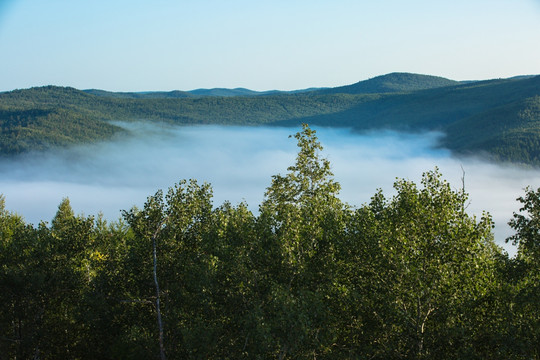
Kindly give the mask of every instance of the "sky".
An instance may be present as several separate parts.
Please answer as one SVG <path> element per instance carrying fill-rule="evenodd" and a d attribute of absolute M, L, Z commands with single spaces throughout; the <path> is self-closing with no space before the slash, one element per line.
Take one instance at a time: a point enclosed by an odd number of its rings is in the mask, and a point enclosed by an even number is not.
<path fill-rule="evenodd" d="M 540 73 L 540 0 L 462 0 L 444 1 L 422 0 L 324 0 L 155 0 L 151 1 L 133 0 L 0 0 L 0 91 L 48 85 L 70 86 L 80 89 L 96 88 L 112 91 L 163 91 L 221 87 L 243 87 L 255 90 L 288 90 L 316 87 L 341 86 L 392 72 L 409 72 L 441 76 L 456 80 L 487 79 Z"/>

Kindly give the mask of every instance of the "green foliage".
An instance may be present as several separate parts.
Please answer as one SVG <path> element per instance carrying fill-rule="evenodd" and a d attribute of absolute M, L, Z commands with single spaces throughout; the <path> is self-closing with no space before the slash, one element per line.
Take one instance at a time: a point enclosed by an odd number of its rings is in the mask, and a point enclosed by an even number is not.
<path fill-rule="evenodd" d="M 215 91 L 210 93 L 224 96 L 197 96 L 185 92 L 157 93 L 114 93 L 95 90 L 84 91 L 51 86 L 0 93 L 0 154 L 15 154 L 31 150 L 42 150 L 53 147 L 108 139 L 123 131 L 110 120 L 134 121 L 138 120 L 166 122 L 176 124 L 275 125 L 297 125 L 301 123 L 316 125 L 352 128 L 361 131 L 372 129 L 390 129 L 404 131 L 440 131 L 446 134 L 441 145 L 459 153 L 487 153 L 495 159 L 536 165 L 540 164 L 540 145 L 539 112 L 540 76 L 479 82 L 459 83 L 437 77 L 413 74 L 393 73 L 348 86 L 329 89 L 283 93 L 274 93 L 252 96 L 238 89 L 237 96 L 229 96 L 230 92 Z"/>
<path fill-rule="evenodd" d="M 321 93 L 345 93 L 356 94 L 379 93 L 384 93 L 407 92 L 451 86 L 460 84 L 458 82 L 440 77 L 425 75 L 406 73 L 392 73 L 386 75 L 378 76 L 371 79 L 359 82 L 351 85 L 328 89 L 320 90 Z"/>
<path fill-rule="evenodd" d="M 518 245 L 518 250 L 519 258 L 528 263 L 533 264 L 538 267 L 540 266 L 540 189 L 535 191 L 527 187 L 525 197 L 521 197 L 517 199 L 524 206 L 519 210 L 526 214 L 514 213 L 514 217 L 509 223 L 511 227 L 515 229 L 517 233 L 508 239 L 513 241 L 514 245 Z"/>
<path fill-rule="evenodd" d="M 295 165 L 288 168 L 289 173 L 285 176 L 278 175 L 273 176 L 271 186 L 267 189 L 266 198 L 260 207 L 259 228 L 261 233 L 259 250 L 272 255 L 273 263 L 267 265 L 270 267 L 268 276 L 271 308 L 267 311 L 269 330 L 276 357 L 295 356 L 306 357 L 323 355 L 328 351 L 333 339 L 331 320 L 333 316 L 329 296 L 332 292 L 334 275 L 337 270 L 333 263 L 336 251 L 334 241 L 345 232 L 345 216 L 346 208 L 337 197 L 340 187 L 333 179 L 328 160 L 321 158 L 319 153 L 322 148 L 315 135 L 315 131 L 304 125 L 302 132 L 296 134 L 299 150 Z"/>
<path fill-rule="evenodd" d="M 5 314 L 0 321 L 0 352 L 11 358 L 57 358 L 66 356 L 81 357 L 87 349 L 83 343 L 86 323 L 80 321 L 85 309 L 82 302 L 82 297 L 88 284 L 88 270 L 85 265 L 87 247 L 91 241 L 94 223 L 92 218 L 74 217 L 68 201 L 63 201 L 55 218 L 55 224 L 49 229 L 42 222 L 37 229 L 23 223 L 20 217 L 7 212 L 2 208 L 0 212 L 2 232 L 1 244 L 2 272 L 0 276 L 1 300 L 5 307 Z"/>
<path fill-rule="evenodd" d="M 506 240 L 511 241 L 518 246 L 518 256 L 509 263 L 508 268 L 507 301 L 510 305 L 508 315 L 512 322 L 512 338 L 515 345 L 513 350 L 523 358 L 532 358 L 536 359 L 540 357 L 540 243 L 540 189 L 535 190 L 527 188 L 524 196 L 517 199 L 522 205 L 518 213 L 514 213 L 514 217 L 510 220 L 509 225 L 517 232 Z"/>
<path fill-rule="evenodd" d="M 148 198 L 142 209 L 124 210 L 123 219 L 109 224 L 100 217 L 82 217 L 73 213 L 68 199 L 63 199 L 51 224 L 29 225 L 19 216 L 6 210 L 2 196 L 0 205 L 0 358 L 148 359 L 158 357 L 161 337 L 164 351 L 170 359 L 304 359 L 313 358 L 336 359 L 366 358 L 377 359 L 484 359 L 488 358 L 535 359 L 539 356 L 538 244 L 540 191 L 529 190 L 520 200 L 524 214 L 516 214 L 511 223 L 517 234 L 510 239 L 518 245 L 518 256 L 512 260 L 493 243 L 491 218 L 486 213 L 480 220 L 465 213 L 467 195 L 463 189 L 454 191 L 437 170 L 425 173 L 419 186 L 406 180 L 396 180 L 394 197 L 388 198 L 379 190 L 369 203 L 355 210 L 338 200 L 339 184 L 333 179 L 329 162 L 321 156 L 322 147 L 313 131 L 306 125 L 295 137 L 299 148 L 297 158 L 286 174 L 273 177 L 257 216 L 249 211 L 246 204 L 213 206 L 211 186 L 191 180 L 181 182 Z M 162 314 L 162 327 L 158 326 L 158 314 Z"/>
<path fill-rule="evenodd" d="M 486 151 L 494 158 L 498 160 L 517 162 L 540 165 L 540 97 L 539 95 L 496 107 L 467 119 L 456 122 L 447 128 L 447 138 L 444 142 L 452 149 L 464 153 L 472 153 L 476 151 Z M 466 126 L 469 131 L 463 131 Z"/>
<path fill-rule="evenodd" d="M 64 146 L 99 140 L 110 139 L 114 134 L 124 132 L 119 127 L 89 117 L 80 112 L 62 108 L 35 107 L 19 110 L 11 108 L 3 110 L 0 104 L 0 155 L 12 155 L 33 150 L 45 150 L 53 146 Z"/>
<path fill-rule="evenodd" d="M 373 198 L 371 203 L 357 211 L 350 246 L 356 249 L 352 254 L 350 271 L 361 275 L 355 279 L 350 274 L 351 288 L 356 291 L 355 297 L 362 296 L 367 300 L 359 299 L 368 307 L 354 306 L 352 319 L 360 318 L 369 323 L 373 331 L 366 334 L 364 352 L 372 352 L 375 358 L 438 358 L 442 357 L 461 358 L 472 356 L 474 352 L 475 323 L 468 320 L 484 305 L 484 298 L 493 282 L 494 257 L 498 252 L 492 241 L 490 218 L 486 216 L 478 222 L 465 213 L 466 194 L 462 191 L 453 191 L 448 183 L 442 180 L 439 171 L 424 173 L 421 190 L 412 182 L 400 180 L 393 185 L 398 195 L 387 201 L 380 192 Z M 361 327 L 366 324 L 356 323 Z"/>

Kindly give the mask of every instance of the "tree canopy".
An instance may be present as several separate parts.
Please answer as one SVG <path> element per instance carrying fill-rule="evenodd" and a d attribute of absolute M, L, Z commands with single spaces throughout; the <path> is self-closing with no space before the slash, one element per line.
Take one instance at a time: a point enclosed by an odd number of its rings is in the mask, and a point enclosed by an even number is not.
<path fill-rule="evenodd" d="M 489 213 L 477 218 L 466 213 L 466 189 L 454 190 L 436 169 L 425 173 L 420 184 L 401 179 L 394 182 L 395 195 L 388 198 L 379 190 L 368 203 L 355 209 L 339 200 L 339 183 L 333 178 L 330 162 L 321 155 L 322 147 L 312 129 L 305 125 L 295 136 L 299 154 L 285 175 L 274 175 L 256 215 L 243 203 L 213 205 L 211 185 L 184 180 L 149 197 L 143 207 L 124 211 L 122 219 L 110 223 L 100 217 L 75 215 L 67 198 L 62 201 L 50 225 L 44 222 L 34 227 L 6 209 L 0 196 L 0 303 L 0 358 L 146 359 L 150 358 L 189 359 L 349 359 L 353 358 L 390 359 L 539 359 L 539 251 L 538 247 L 540 191 L 528 190 L 520 201 L 524 206 L 510 222 L 517 232 L 510 240 L 518 244 L 518 257 L 511 258 L 494 244 Z"/>

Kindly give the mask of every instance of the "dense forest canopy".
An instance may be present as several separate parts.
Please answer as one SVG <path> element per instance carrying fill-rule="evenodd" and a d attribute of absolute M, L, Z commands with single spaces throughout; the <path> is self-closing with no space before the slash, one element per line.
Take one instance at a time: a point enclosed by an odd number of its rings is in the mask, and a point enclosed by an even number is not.
<path fill-rule="evenodd" d="M 395 196 L 388 197 L 379 190 L 368 203 L 354 209 L 339 199 L 340 184 L 334 180 L 314 131 L 307 126 L 295 136 L 299 147 L 297 158 L 286 174 L 274 176 L 256 215 L 244 204 L 214 204 L 211 185 L 186 180 L 150 197 L 141 209 L 124 210 L 122 221 L 108 222 L 101 217 L 75 215 L 67 198 L 62 201 L 52 222 L 34 226 L 8 210 L 0 196 L 0 302 L 0 358 L 77 358 L 82 359 L 153 358 L 264 358 L 483 359 L 487 358 L 534 359 L 540 358 L 540 259 L 540 190 L 528 189 L 519 200 L 522 207 L 509 222 L 515 233 L 509 240 L 519 248 L 513 259 L 494 243 L 489 213 L 477 219 L 466 212 L 467 195 L 463 189 L 454 191 L 437 170 L 425 173 L 420 184 L 400 179 L 394 184 Z M 203 124 L 295 126 L 301 123 L 364 130 L 387 129 L 412 132 L 439 131 L 445 134 L 440 144 L 458 154 L 482 154 L 496 160 L 540 165 L 540 76 L 461 83 L 439 77 L 394 73 L 339 88 L 257 93 L 246 89 L 201 89 L 189 92 L 116 93 L 51 86 L 0 93 L 0 155 L 5 156 L 109 139 L 129 132 L 114 121 L 145 121 L 175 124 Z"/>
<path fill-rule="evenodd" d="M 462 83 L 434 76 L 400 73 L 393 73 L 347 86 L 328 89 L 308 89 L 303 91 L 254 93 L 241 89 L 215 89 L 184 92 L 115 93 L 98 90 L 81 91 L 76 89 L 51 86 L 0 93 L 0 154 L 13 155 L 32 150 L 42 150 L 52 147 L 108 139 L 124 130 L 113 124 L 111 120 L 133 121 L 138 120 L 167 122 L 173 124 L 275 125 L 287 126 L 305 123 L 322 126 L 347 127 L 359 131 L 374 129 L 390 129 L 409 132 L 438 131 L 447 134 L 439 144 L 459 154 L 486 155 L 492 159 L 534 165 L 540 165 L 540 76 L 533 76 Z"/>
<path fill-rule="evenodd" d="M 313 359 L 536 359 L 540 358 L 540 190 L 528 189 L 520 200 L 522 207 L 510 222 L 516 233 L 510 240 L 518 246 L 517 256 L 511 259 L 493 242 L 489 213 L 477 219 L 466 212 L 467 196 L 464 189 L 454 190 L 436 169 L 425 173 L 420 184 L 397 179 L 394 196 L 388 197 L 379 190 L 368 203 L 353 209 L 339 199 L 340 185 L 334 178 L 315 133 L 306 124 L 296 136 L 298 151 L 295 163 L 285 173 L 273 176 L 257 215 L 248 210 L 247 204 L 212 204 L 212 186 L 184 180 L 149 197 L 143 207 L 123 211 L 123 219 L 109 224 L 100 217 L 75 215 L 67 198 L 62 201 L 51 224 L 43 222 L 35 227 L 7 209 L 0 196 L 0 302 L 0 358 L 160 359 Z"/>

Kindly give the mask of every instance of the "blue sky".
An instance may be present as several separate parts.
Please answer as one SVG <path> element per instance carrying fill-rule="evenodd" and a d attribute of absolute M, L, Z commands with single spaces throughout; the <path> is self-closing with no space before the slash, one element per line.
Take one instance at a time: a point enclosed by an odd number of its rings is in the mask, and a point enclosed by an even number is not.
<path fill-rule="evenodd" d="M 0 0 L 0 91 L 46 85 L 72 86 L 80 89 L 97 88 L 114 91 L 181 90 L 216 87 L 245 87 L 257 90 L 281 89 L 287 90 L 318 86 L 339 86 L 397 71 L 436 75 L 458 80 L 499 78 L 523 74 L 540 74 L 540 0 L 456 0 L 452 1 L 396 0 L 365 1 L 359 0 L 275 0 L 271 1 L 251 0 L 156 0 L 150 1 L 128 0 Z"/>

